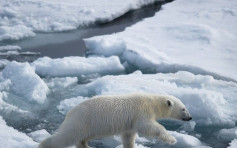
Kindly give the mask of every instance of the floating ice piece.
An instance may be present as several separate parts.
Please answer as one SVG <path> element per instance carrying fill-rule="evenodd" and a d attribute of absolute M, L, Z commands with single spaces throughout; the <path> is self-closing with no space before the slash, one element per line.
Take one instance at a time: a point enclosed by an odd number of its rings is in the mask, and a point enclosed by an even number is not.
<path fill-rule="evenodd" d="M 78 78 L 76 77 L 66 77 L 64 78 L 55 78 L 49 79 L 51 80 L 47 82 L 48 87 L 56 89 L 61 88 L 65 88 L 77 83 L 78 82 Z"/>
<path fill-rule="evenodd" d="M 201 146 L 202 144 L 200 140 L 195 137 L 185 134 L 182 134 L 174 131 L 170 131 L 170 134 L 176 138 L 177 142 L 175 145 L 179 147 L 188 147 Z"/>
<path fill-rule="evenodd" d="M 21 47 L 14 45 L 8 45 L 4 46 L 0 46 L 0 52 L 7 51 L 14 51 L 21 50 Z"/>
<path fill-rule="evenodd" d="M 18 40 L 23 38 L 30 37 L 34 36 L 35 34 L 32 30 L 32 29 L 23 25 L 18 25 L 14 26 L 0 26 L 0 41 L 7 40 Z M 1 18 L 0 20 L 1 22 Z"/>
<path fill-rule="evenodd" d="M 37 145 L 37 143 L 35 142 L 29 137 L 25 134 L 18 131 L 11 127 L 7 126 L 5 121 L 0 116 L 0 140 L 1 146 L 3 146 L 7 148 L 35 148 Z"/>
<path fill-rule="evenodd" d="M 20 96 L 30 101 L 34 101 L 38 103 L 43 103 L 46 99 L 47 96 L 46 96 L 49 90 L 47 86 L 44 82 L 35 72 L 34 68 L 31 67 L 29 63 L 22 63 L 14 62 L 14 61 L 10 63 L 3 69 L 2 73 L 3 77 L 3 78 L 11 80 L 10 91 L 15 94 Z"/>
<path fill-rule="evenodd" d="M 237 139 L 233 139 L 235 140 L 232 140 L 229 147 L 227 148 L 236 148 L 237 146 Z"/>
<path fill-rule="evenodd" d="M 77 96 L 79 97 L 69 98 L 71 99 L 66 99 L 60 102 L 60 103 L 57 107 L 59 111 L 63 114 L 67 114 L 72 108 L 83 102 L 87 99 L 89 98 L 83 98 L 85 97 Z"/>
<path fill-rule="evenodd" d="M 144 74 L 137 72 L 129 75 L 109 76 L 105 76 L 85 85 L 85 88 L 79 87 L 74 92 L 78 94 L 87 92 L 89 95 L 94 94 L 94 95 L 109 94 L 116 94 L 129 93 L 140 92 L 160 94 L 167 94 L 175 96 L 181 100 L 186 106 L 192 115 L 193 117 L 193 121 L 195 121 L 197 125 L 222 124 L 229 124 L 234 125 L 237 117 L 236 112 L 235 114 L 236 101 L 234 101 L 236 97 L 237 84 L 232 82 L 228 82 L 220 80 L 216 80 L 209 76 L 194 75 L 190 73 L 186 72 L 180 72 L 173 74 Z M 189 77 L 189 81 L 184 80 L 185 76 Z M 205 114 L 201 113 L 205 112 Z"/>
<path fill-rule="evenodd" d="M 164 5 L 162 10 L 153 17 L 144 20 L 128 28 L 124 32 L 109 35 L 94 37 L 85 40 L 86 45 L 89 54 L 103 55 L 105 56 L 118 55 L 122 61 L 125 61 L 134 67 L 145 72 L 176 72 L 181 70 L 191 72 L 195 74 L 207 74 L 219 79 L 237 80 L 237 65 L 236 67 L 237 59 L 237 29 L 234 29 L 237 23 L 237 13 L 235 7 L 237 5 L 237 1 L 232 1 L 228 2 L 220 0 L 211 0 L 198 2 L 198 7 L 196 1 L 180 0 Z"/>
<path fill-rule="evenodd" d="M 145 5 L 151 4 L 157 1 L 163 1 L 161 0 L 92 0 L 94 1 L 82 0 L 78 1 L 70 0 L 65 1 L 63 0 L 53 0 L 49 1 L 45 0 L 35 0 L 21 1 L 1 0 L 0 7 L 0 41 L 4 40 L 9 39 L 15 40 L 36 35 L 33 31 L 50 32 L 71 30 L 81 26 L 86 26 L 93 23 L 98 22 L 105 22 L 110 21 L 122 15 L 130 10 L 139 8 Z M 24 9 L 29 8 L 31 9 Z"/>
<path fill-rule="evenodd" d="M 30 64 L 34 67 L 35 67 L 36 73 L 42 76 L 59 77 L 63 77 L 68 76 L 73 77 L 77 76 L 88 75 L 98 73 L 102 75 L 107 74 L 119 74 L 124 73 L 125 70 L 118 57 L 114 56 L 106 58 L 100 57 L 91 57 L 87 58 L 83 57 L 63 57 L 65 58 L 52 59 L 48 57 L 46 57 L 40 58 Z"/>
<path fill-rule="evenodd" d="M 40 142 L 49 137 L 51 135 L 44 129 L 40 130 L 39 130 L 26 134 L 34 140 L 34 141 L 39 142 Z"/>

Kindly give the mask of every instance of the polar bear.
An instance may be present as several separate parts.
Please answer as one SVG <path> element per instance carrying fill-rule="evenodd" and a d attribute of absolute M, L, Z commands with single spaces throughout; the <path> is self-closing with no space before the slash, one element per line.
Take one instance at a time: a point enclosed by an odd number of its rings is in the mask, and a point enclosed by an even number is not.
<path fill-rule="evenodd" d="M 170 118 L 187 121 L 191 120 L 192 118 L 185 106 L 180 100 L 172 96 L 162 95 L 148 94 L 136 93 L 138 94 L 114 95 L 98 96 L 83 102 L 71 110 L 66 116 L 57 133 L 48 138 L 41 143 L 38 148 L 61 148 L 73 145 L 75 145 L 79 148 L 90 148 L 87 144 L 88 141 L 95 138 L 100 138 L 111 135 L 121 135 L 124 148 L 133 148 L 134 146 L 135 137 L 136 133 L 146 136 L 158 138 L 169 144 L 176 144 L 176 139 L 168 133 L 164 127 L 155 120 L 166 118 Z"/>

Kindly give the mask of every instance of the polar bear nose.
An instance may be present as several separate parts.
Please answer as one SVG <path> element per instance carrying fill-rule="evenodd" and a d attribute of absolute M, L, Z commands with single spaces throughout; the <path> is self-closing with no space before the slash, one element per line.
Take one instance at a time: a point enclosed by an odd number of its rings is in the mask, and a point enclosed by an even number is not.
<path fill-rule="evenodd" d="M 193 118 L 191 116 L 187 118 L 183 118 L 183 121 L 189 121 Z"/>

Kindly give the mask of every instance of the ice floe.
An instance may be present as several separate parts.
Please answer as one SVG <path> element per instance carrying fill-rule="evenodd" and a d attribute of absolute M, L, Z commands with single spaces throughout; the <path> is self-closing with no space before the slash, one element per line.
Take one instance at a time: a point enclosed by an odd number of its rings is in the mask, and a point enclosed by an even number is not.
<path fill-rule="evenodd" d="M 233 139 L 235 140 L 232 140 L 229 147 L 227 148 L 236 148 L 237 146 L 237 139 Z"/>
<path fill-rule="evenodd" d="M 42 103 L 46 100 L 47 94 L 49 90 L 47 86 L 43 80 L 36 74 L 34 68 L 31 67 L 29 63 L 25 63 L 11 62 L 3 69 L 2 74 L 2 75 L 4 79 L 8 79 L 11 81 L 10 90 L 13 93 L 20 96 L 25 99 L 28 99 L 25 101 L 34 101 L 38 103 Z"/>
<path fill-rule="evenodd" d="M 37 147 L 38 144 L 35 142 L 29 137 L 25 134 L 18 131 L 11 127 L 7 126 L 6 122 L 0 116 L 0 140 L 1 146 L 8 148 L 33 148 Z"/>
<path fill-rule="evenodd" d="M 78 76 L 88 75 L 97 73 L 102 75 L 107 74 L 120 74 L 125 72 L 125 68 L 124 67 L 120 62 L 119 58 L 115 56 L 110 57 L 106 58 L 100 57 L 92 57 L 88 58 L 82 57 L 66 57 L 59 59 L 52 59 L 48 57 L 46 57 L 40 58 L 30 64 L 35 68 L 36 73 L 40 75 L 41 76 L 48 77 L 46 76 L 53 77 L 64 77 L 69 76 L 73 77 Z"/>
<path fill-rule="evenodd" d="M 42 141 L 50 136 L 52 136 L 44 129 L 36 131 L 26 134 L 33 139 L 33 140 L 37 142 L 41 142 Z"/>
<path fill-rule="evenodd" d="M 139 8 L 145 5 L 153 3 L 160 0 L 156 0 L 96 0 L 90 1 L 86 0 L 82 0 L 78 1 L 70 0 L 65 1 L 63 0 L 53 0 L 49 1 L 45 0 L 20 0 L 16 1 L 8 0 L 1 0 L 0 5 L 0 41 L 5 40 L 16 40 L 21 39 L 26 37 L 30 37 L 35 35 L 35 31 L 47 32 L 62 31 L 75 29 L 80 26 L 86 26 L 90 24 L 94 23 L 98 21 L 103 22 L 110 21 L 122 15 L 130 10 Z"/>
<path fill-rule="evenodd" d="M 65 99 L 62 101 L 60 103 L 57 107 L 60 112 L 64 114 L 68 113 L 71 109 L 81 103 L 87 99 L 89 98 L 86 98 L 79 96 L 77 97 L 72 98 L 68 99 Z"/>
<path fill-rule="evenodd" d="M 128 28 L 122 32 L 109 35 L 94 37 L 85 40 L 86 45 L 89 50 L 88 54 L 104 55 L 105 56 L 118 55 L 121 60 L 145 72 L 175 72 L 181 70 L 189 71 L 195 74 L 207 74 L 219 79 L 223 79 L 227 78 L 237 81 L 237 65 L 236 67 L 237 59 L 237 43 L 237 32 L 236 28 L 237 20 L 237 12 L 235 8 L 237 1 L 228 1 L 216 0 L 202 1 L 192 0 L 188 1 L 184 0 L 180 0 L 164 5 L 162 10 L 157 13 L 154 17 L 148 18 Z"/>

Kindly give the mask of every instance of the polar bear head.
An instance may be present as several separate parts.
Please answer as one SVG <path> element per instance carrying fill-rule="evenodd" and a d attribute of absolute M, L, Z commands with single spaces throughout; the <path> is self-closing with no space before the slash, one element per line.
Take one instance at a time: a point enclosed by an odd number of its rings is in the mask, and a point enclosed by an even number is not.
<path fill-rule="evenodd" d="M 172 96 L 166 96 L 162 99 L 164 100 L 164 105 L 163 103 L 165 113 L 164 114 L 166 115 L 165 118 L 171 118 L 179 120 L 188 121 L 192 119 L 192 118 L 189 112 L 186 108 L 184 104 L 178 99 Z"/>

